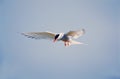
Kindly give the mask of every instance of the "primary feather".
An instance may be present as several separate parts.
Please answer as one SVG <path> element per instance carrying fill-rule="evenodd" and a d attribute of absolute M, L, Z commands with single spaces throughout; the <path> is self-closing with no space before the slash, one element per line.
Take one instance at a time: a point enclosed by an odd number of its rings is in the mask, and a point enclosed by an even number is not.
<path fill-rule="evenodd" d="M 70 31 L 67 33 L 65 34 L 68 36 L 70 36 L 76 39 L 77 38 L 83 35 L 84 33 L 85 35 L 85 30 L 83 29 L 75 31 Z"/>
<path fill-rule="evenodd" d="M 22 33 L 23 35 L 29 38 L 40 39 L 54 39 L 55 35 L 55 33 L 49 32 L 29 32 L 27 33 Z"/>

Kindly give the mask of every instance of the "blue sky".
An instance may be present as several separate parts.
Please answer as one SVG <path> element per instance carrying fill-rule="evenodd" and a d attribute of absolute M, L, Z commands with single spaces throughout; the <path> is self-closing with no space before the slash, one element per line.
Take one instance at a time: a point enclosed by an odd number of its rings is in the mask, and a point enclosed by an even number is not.
<path fill-rule="evenodd" d="M 119 11 L 120 5 L 120 0 L 0 0 L 0 18 L 1 16 L 0 23 L 0 33 L 1 37 L 0 42 L 0 79 L 57 79 L 120 79 L 120 62 L 119 43 L 120 45 L 119 38 L 119 34 L 118 36 L 119 31 L 120 9 Z M 21 35 L 20 33 L 25 32 L 42 31 L 63 32 L 67 32 L 70 30 L 80 29 L 83 28 L 86 30 L 86 34 L 82 37 L 76 40 L 89 44 L 87 45 L 75 45 L 68 47 L 64 47 L 64 43 L 60 42 L 54 44 L 52 41 L 44 40 L 37 40 L 29 39 Z"/>

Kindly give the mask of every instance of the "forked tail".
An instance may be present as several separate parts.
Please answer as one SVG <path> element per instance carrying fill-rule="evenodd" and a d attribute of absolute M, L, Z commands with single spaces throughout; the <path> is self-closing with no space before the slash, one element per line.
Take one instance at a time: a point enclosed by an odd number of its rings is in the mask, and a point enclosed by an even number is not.
<path fill-rule="evenodd" d="M 71 40 L 70 43 L 70 45 L 81 44 L 88 45 L 77 41 Z"/>

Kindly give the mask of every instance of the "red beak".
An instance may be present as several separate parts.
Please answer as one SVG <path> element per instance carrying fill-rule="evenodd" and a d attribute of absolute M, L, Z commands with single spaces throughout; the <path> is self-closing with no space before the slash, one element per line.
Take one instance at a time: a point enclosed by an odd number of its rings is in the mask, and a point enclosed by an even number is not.
<path fill-rule="evenodd" d="M 58 39 L 54 39 L 53 42 L 56 42 L 57 40 Z"/>

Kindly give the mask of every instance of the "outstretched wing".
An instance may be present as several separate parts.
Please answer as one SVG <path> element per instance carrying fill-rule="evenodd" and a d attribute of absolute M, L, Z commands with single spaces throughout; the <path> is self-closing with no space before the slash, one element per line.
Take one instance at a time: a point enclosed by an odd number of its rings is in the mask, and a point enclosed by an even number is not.
<path fill-rule="evenodd" d="M 30 32 L 26 33 L 23 33 L 21 34 L 29 38 L 40 39 L 54 39 L 55 35 L 55 33 L 47 32 Z"/>
<path fill-rule="evenodd" d="M 84 33 L 85 35 L 85 30 L 83 29 L 75 31 L 70 31 L 67 33 L 65 34 L 68 36 L 70 36 L 76 39 L 77 38 L 83 35 Z"/>

